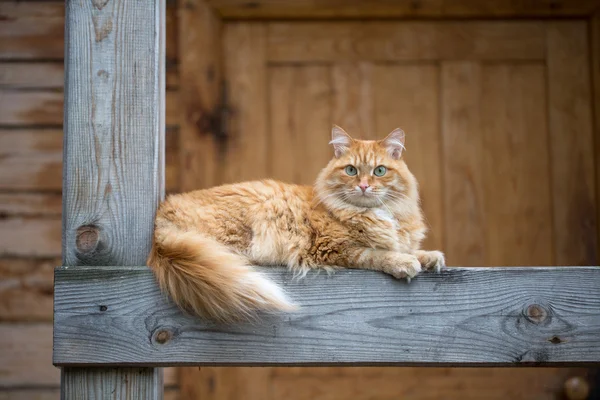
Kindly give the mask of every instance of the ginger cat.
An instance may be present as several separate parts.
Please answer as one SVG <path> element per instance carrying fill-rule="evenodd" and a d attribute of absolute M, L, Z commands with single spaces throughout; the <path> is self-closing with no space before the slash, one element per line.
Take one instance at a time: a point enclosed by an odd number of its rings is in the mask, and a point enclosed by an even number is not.
<path fill-rule="evenodd" d="M 267 180 L 233 184 L 169 196 L 159 207 L 156 218 L 154 240 L 148 264 L 153 270 L 161 287 L 180 308 L 219 322 L 231 322 L 254 316 L 257 311 L 290 311 L 296 309 L 282 290 L 251 265 L 286 265 L 295 272 L 304 275 L 313 268 L 345 267 L 381 271 L 398 278 L 413 278 L 423 269 L 441 270 L 445 263 L 442 252 L 419 250 L 426 231 L 419 202 L 418 185 L 402 158 L 405 136 L 402 130 L 396 129 L 383 140 L 375 141 L 356 140 L 335 125 L 332 131 L 333 158 L 319 175 L 314 186 L 302 186 Z"/>

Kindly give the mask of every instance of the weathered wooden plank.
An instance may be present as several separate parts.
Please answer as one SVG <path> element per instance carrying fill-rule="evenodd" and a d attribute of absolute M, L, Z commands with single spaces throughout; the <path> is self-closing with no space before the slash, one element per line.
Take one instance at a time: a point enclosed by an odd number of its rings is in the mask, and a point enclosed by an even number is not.
<path fill-rule="evenodd" d="M 0 125 L 6 127 L 31 126 L 59 126 L 63 124 L 63 110 L 64 106 L 63 101 L 65 95 L 59 91 L 0 91 Z M 177 91 L 168 91 L 166 94 L 166 124 L 170 126 L 174 126 L 178 124 L 179 118 L 179 99 Z"/>
<path fill-rule="evenodd" d="M 545 56 L 545 45 L 544 24 L 537 22 L 504 21 L 468 22 L 379 22 L 348 22 L 328 23 L 322 22 L 282 23 L 268 23 L 267 56 L 270 62 L 286 63 L 301 62 L 388 61 L 481 60 L 543 60 Z"/>
<path fill-rule="evenodd" d="M 181 153 L 179 158 L 182 175 L 182 191 L 187 191 L 216 186 L 217 173 L 222 166 L 222 142 L 219 138 L 222 133 L 216 131 L 225 127 L 218 126 L 219 118 L 223 117 L 219 109 L 223 102 L 222 51 L 222 28 L 220 20 L 204 0 L 187 0 L 185 7 L 181 7 L 179 13 L 180 21 L 179 28 L 181 32 L 179 44 L 181 51 L 180 63 L 181 79 L 185 84 L 180 89 L 180 101 Z"/>
<path fill-rule="evenodd" d="M 552 250 L 553 246 L 552 206 L 548 146 L 545 82 L 544 66 L 536 64 L 495 64 L 483 67 L 482 78 L 481 129 L 478 133 L 482 136 L 483 154 L 482 163 L 486 217 L 486 228 L 485 232 L 487 256 L 486 265 L 555 265 Z M 535 153 L 535 157 L 523 149 L 544 149 Z M 560 164 L 562 160 L 555 160 L 554 165 Z M 565 225 L 556 225 L 564 229 Z M 577 175 L 571 175 L 572 180 Z"/>
<path fill-rule="evenodd" d="M 66 2 L 65 23 L 65 87 L 62 252 L 64 265 L 144 265 L 150 249 L 156 206 L 164 198 L 165 140 L 165 0 L 142 2 L 116 0 L 105 2 Z M 163 371 L 155 368 L 128 368 L 106 369 L 68 367 L 61 371 L 61 398 L 65 400 L 91 397 L 163 400 Z M 61 294 L 55 292 L 55 301 L 61 302 Z"/>
<path fill-rule="evenodd" d="M 250 3 L 246 0 L 209 0 L 210 4 L 225 18 L 262 19 L 319 19 L 352 18 L 363 19 L 367 18 L 388 19 L 417 17 L 442 18 L 468 17 L 475 18 L 510 17 L 539 17 L 588 16 L 599 6 L 595 0 L 559 0 L 555 1 L 537 0 L 524 1 L 504 0 L 485 1 L 477 0 L 425 0 L 416 2 L 408 0 L 384 1 L 357 0 L 351 1 L 321 0 L 290 0 L 284 1 L 258 0 Z"/>
<path fill-rule="evenodd" d="M 62 167 L 63 131 L 59 129 L 33 129 L 0 129 L 0 189 L 17 190 L 46 190 L 59 191 L 62 186 Z M 179 165 L 179 133 L 177 128 L 168 128 L 166 135 L 166 154 L 165 167 L 166 191 L 179 191 L 180 170 Z M 0 203 L 0 213 L 4 207 Z"/>
<path fill-rule="evenodd" d="M 598 259 L 597 236 L 597 204 L 595 196 L 591 85 L 590 78 L 590 62 L 587 25 L 583 22 L 554 22 L 547 27 L 548 54 L 547 70 L 550 147 L 552 163 L 551 167 L 554 210 L 553 216 L 554 230 L 554 244 L 556 263 L 564 265 L 595 265 Z"/>
<path fill-rule="evenodd" d="M 442 157 L 441 144 L 439 97 L 440 87 L 438 66 L 433 65 L 379 65 L 373 71 L 375 96 L 373 106 L 376 124 L 376 135 L 380 138 L 398 127 L 406 132 L 406 151 L 403 156 L 419 183 L 422 206 L 429 232 L 423 243 L 423 248 L 444 250 L 443 211 L 443 196 L 441 175 L 442 171 L 441 162 Z"/>
<path fill-rule="evenodd" d="M 64 86 L 64 63 L 55 61 L 45 62 L 34 62 L 0 62 L 0 88 L 13 89 L 51 89 L 62 90 Z M 168 62 L 166 72 L 166 84 L 167 90 L 172 89 L 177 89 L 179 85 L 179 79 L 177 66 Z"/>
<path fill-rule="evenodd" d="M 1 1 L 0 6 L 0 60 L 33 60 L 37 59 L 52 60 L 62 60 L 64 56 L 65 1 Z M 177 9 L 175 1 L 168 1 L 167 14 L 166 53 L 168 64 L 175 64 L 178 57 L 177 38 Z"/>
<path fill-rule="evenodd" d="M 264 268 L 265 273 L 282 285 L 302 307 L 299 312 L 282 316 L 265 316 L 261 322 L 228 326 L 218 326 L 183 314 L 161 294 L 148 268 L 64 267 L 56 270 L 55 341 L 54 365 L 113 365 L 119 363 L 134 365 L 375 365 L 574 365 L 600 362 L 600 267 L 562 268 L 452 268 L 437 274 L 422 274 L 408 284 L 383 274 L 364 271 L 342 271 L 331 277 L 310 275 L 305 281 L 293 281 L 290 273 L 282 268 Z"/>
<path fill-rule="evenodd" d="M 441 70 L 442 137 L 443 147 L 444 215 L 446 239 L 446 256 L 451 262 L 466 266 L 481 266 L 487 264 L 484 187 L 485 187 L 484 173 L 482 167 L 484 157 L 481 130 L 481 105 L 482 101 L 481 74 L 481 66 L 477 63 L 467 62 L 442 63 Z M 458 236 L 455 232 L 461 232 Z"/>

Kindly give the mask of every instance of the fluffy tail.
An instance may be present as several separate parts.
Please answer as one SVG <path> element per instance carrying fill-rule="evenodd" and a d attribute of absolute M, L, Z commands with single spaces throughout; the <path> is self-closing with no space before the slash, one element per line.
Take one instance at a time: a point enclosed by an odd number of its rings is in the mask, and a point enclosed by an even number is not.
<path fill-rule="evenodd" d="M 152 268 L 162 289 L 168 293 L 173 301 L 181 308 L 201 316 L 221 322 L 231 322 L 253 318 L 257 311 L 291 311 L 297 308 L 287 298 L 281 288 L 250 266 L 245 258 L 232 252 L 222 244 L 197 232 L 181 231 L 174 228 L 157 228 L 153 245 L 147 264 Z"/>

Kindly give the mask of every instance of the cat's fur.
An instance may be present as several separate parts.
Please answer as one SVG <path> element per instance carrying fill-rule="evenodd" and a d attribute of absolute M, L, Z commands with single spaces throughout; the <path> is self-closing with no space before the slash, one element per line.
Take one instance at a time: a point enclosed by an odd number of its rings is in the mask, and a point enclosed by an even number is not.
<path fill-rule="evenodd" d="M 412 278 L 423 269 L 440 269 L 445 265 L 442 252 L 419 250 L 426 231 L 420 206 L 417 183 L 401 156 L 404 149 L 404 133 L 398 128 L 381 141 L 363 141 L 353 139 L 336 125 L 331 132 L 335 156 L 320 173 L 314 186 L 300 186 L 269 180 L 233 184 L 169 196 L 161 205 L 157 213 L 153 246 L 148 260 L 161 286 L 181 308 L 214 320 L 228 322 L 253 316 L 256 311 L 294 310 L 294 306 L 279 287 L 253 268 L 252 265 L 286 265 L 297 273 L 304 274 L 310 269 L 328 266 L 377 270 L 390 274 L 397 278 Z M 382 177 L 374 176 L 374 169 L 381 165 L 388 168 Z M 357 167 L 357 174 L 351 177 L 345 169 L 349 165 Z"/>

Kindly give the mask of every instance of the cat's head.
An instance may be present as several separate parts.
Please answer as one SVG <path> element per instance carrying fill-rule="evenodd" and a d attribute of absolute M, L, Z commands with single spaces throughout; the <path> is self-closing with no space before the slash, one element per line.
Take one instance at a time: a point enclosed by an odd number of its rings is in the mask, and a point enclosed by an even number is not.
<path fill-rule="evenodd" d="M 382 140 L 362 140 L 354 139 L 340 127 L 334 126 L 332 130 L 332 138 L 330 143 L 333 147 L 334 157 L 321 172 L 317 180 L 316 185 L 319 200 L 330 207 L 339 208 L 345 205 L 370 208 L 377 207 L 390 207 L 418 197 L 417 184 L 415 179 L 408 169 L 403 159 L 405 135 L 401 129 L 396 129 Z"/>

